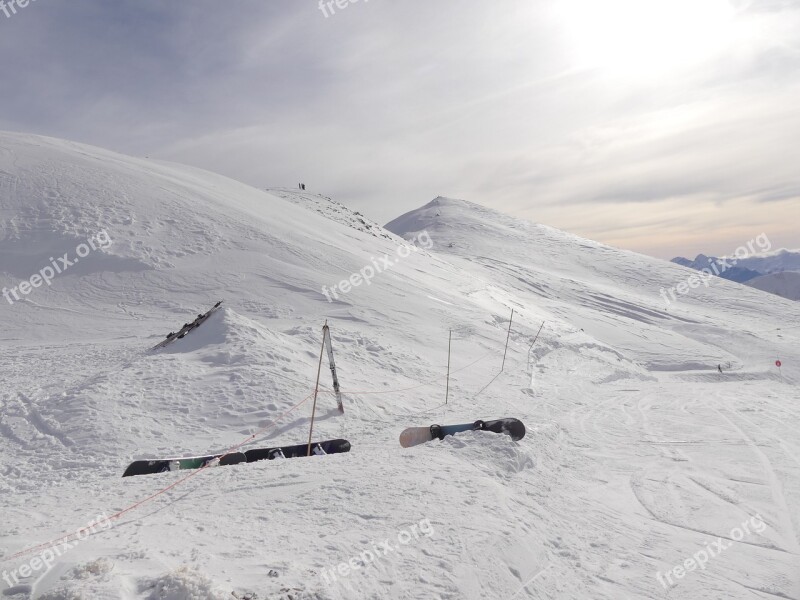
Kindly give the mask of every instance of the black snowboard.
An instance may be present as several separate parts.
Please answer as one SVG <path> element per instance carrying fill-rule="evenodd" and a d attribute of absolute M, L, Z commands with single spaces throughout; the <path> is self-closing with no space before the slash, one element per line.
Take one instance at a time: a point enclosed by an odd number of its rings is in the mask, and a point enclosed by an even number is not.
<path fill-rule="evenodd" d="M 124 472 L 123 477 L 148 474 L 153 474 L 177 470 L 202 468 L 210 464 L 214 466 L 223 466 L 254 462 L 262 460 L 271 460 L 277 458 L 291 458 L 307 456 L 308 443 L 300 445 L 249 450 L 245 452 L 235 452 L 224 455 L 214 455 L 198 457 L 190 457 L 133 461 Z M 319 455 L 350 452 L 351 447 L 350 442 L 343 439 L 337 439 L 311 443 L 311 456 Z"/>
<path fill-rule="evenodd" d="M 278 458 L 288 458 L 303 457 L 308 455 L 308 443 L 294 446 L 286 447 L 255 449 L 246 451 L 245 455 L 247 462 L 254 462 L 262 460 L 272 460 Z M 317 455 L 345 453 L 350 451 L 351 445 L 349 441 L 342 439 L 335 439 L 322 442 L 315 442 L 311 444 L 311 456 Z"/>
<path fill-rule="evenodd" d="M 188 469 L 198 469 L 203 467 L 215 460 L 219 459 L 218 466 L 224 466 L 237 464 L 246 462 L 246 458 L 244 454 L 240 452 L 235 452 L 225 455 L 214 455 L 199 457 L 189 457 L 165 459 L 147 460 L 140 460 L 132 462 L 125 471 L 123 477 L 139 475 L 160 473 L 170 471 Z"/>

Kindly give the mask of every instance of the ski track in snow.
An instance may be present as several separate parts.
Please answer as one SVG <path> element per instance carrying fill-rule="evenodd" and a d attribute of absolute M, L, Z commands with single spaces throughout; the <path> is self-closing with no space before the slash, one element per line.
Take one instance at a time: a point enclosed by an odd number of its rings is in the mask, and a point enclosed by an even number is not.
<path fill-rule="evenodd" d="M 330 323 L 346 414 L 337 413 L 325 362 L 313 437 L 350 439 L 351 453 L 207 469 L 116 520 L 11 587 L 0 580 L 2 599 L 214 600 L 231 597 L 292 600 L 384 599 L 705 599 L 800 597 L 800 395 L 797 391 L 800 331 L 787 325 L 800 319 L 800 306 L 727 281 L 696 290 L 666 311 L 658 291 L 686 278 L 688 271 L 679 266 L 615 249 L 464 202 L 440 198 L 383 228 L 326 197 L 284 189 L 263 192 L 197 169 L 132 158 L 73 143 L 18 134 L 0 134 L 0 277 L 10 287 L 101 229 L 115 241 L 18 303 L 0 307 L 2 383 L 0 390 L 0 548 L 3 557 L 61 536 L 154 495 L 190 472 L 120 478 L 131 459 L 223 452 L 255 435 L 245 448 L 307 441 L 311 402 L 272 422 L 313 390 L 323 322 Z M 486 432 L 470 432 L 404 450 L 397 441 L 404 428 L 506 417 L 521 418 L 529 432 L 519 443 Z M 428 231 L 435 247 L 418 250 L 331 304 L 321 292 L 423 232 Z M 719 538 L 732 546 L 665 590 L 657 578 Z M 158 353 L 146 350 L 222 298 L 224 307 L 194 332 Z M 332 580 L 331 571 L 390 541 L 395 550 Z M 735 541 L 730 531 L 758 513 L 767 528 Z M 400 545 L 398 536 L 429 521 L 432 532 Z M 444 403 L 448 332 L 453 331 L 449 401 Z M 505 369 L 500 370 L 511 308 L 516 310 Z M 30 563 L 24 556 L 0 565 L 5 573 Z M 773 367 L 776 354 L 785 362 L 781 375 Z"/>

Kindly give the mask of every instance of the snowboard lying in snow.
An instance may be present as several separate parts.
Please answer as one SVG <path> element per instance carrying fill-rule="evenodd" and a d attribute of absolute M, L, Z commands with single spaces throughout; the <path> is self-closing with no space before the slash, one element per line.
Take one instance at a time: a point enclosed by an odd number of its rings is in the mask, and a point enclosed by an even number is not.
<path fill-rule="evenodd" d="M 307 456 L 308 450 L 308 443 L 298 445 L 282 447 L 255 449 L 246 451 L 198 457 L 188 457 L 133 461 L 124 472 L 123 477 L 148 474 L 153 474 L 178 470 L 203 468 L 209 466 L 223 466 L 254 462 L 262 460 L 272 460 L 278 458 L 291 458 Z M 337 439 L 311 443 L 311 455 L 321 455 L 343 453 L 349 452 L 351 448 L 350 442 L 343 439 Z"/>
<path fill-rule="evenodd" d="M 170 471 L 189 469 L 198 469 L 207 466 L 224 466 L 237 464 L 246 462 L 245 454 L 238 452 L 234 452 L 226 455 L 214 455 L 198 457 L 169 458 L 165 459 L 145 460 L 133 461 L 124 472 L 123 477 L 138 475 L 160 473 Z"/>
<path fill-rule="evenodd" d="M 446 436 L 466 431 L 479 430 L 507 434 L 515 441 L 522 439 L 525 435 L 525 426 L 521 421 L 515 418 L 505 418 L 496 420 L 486 421 L 479 420 L 471 423 L 452 425 L 432 425 L 428 427 L 414 427 L 404 430 L 400 436 L 400 443 L 403 448 L 414 446 L 436 439 L 442 439 Z"/>
<path fill-rule="evenodd" d="M 181 339 L 191 331 L 199 326 L 204 322 L 215 312 L 220 308 L 222 301 L 219 301 L 206 313 L 199 314 L 193 322 L 184 324 L 184 326 L 177 332 L 172 332 L 167 335 L 165 340 L 164 340 L 152 348 L 151 351 L 160 349 L 168 345 L 178 339 Z"/>
<path fill-rule="evenodd" d="M 257 449 L 247 450 L 244 454 L 246 458 L 246 462 L 254 462 L 262 460 L 272 460 L 278 458 L 291 458 L 307 456 L 308 450 L 308 443 L 298 445 L 285 447 Z M 313 443 L 311 445 L 311 455 L 324 455 L 350 452 L 351 447 L 350 441 L 342 439 L 335 439 L 326 441 Z"/>

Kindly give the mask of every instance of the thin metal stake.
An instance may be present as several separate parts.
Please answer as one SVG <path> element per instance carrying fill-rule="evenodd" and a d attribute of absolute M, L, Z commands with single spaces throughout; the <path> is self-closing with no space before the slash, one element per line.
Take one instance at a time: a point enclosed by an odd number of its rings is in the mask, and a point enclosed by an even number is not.
<path fill-rule="evenodd" d="M 445 405 L 448 403 L 449 393 L 449 385 L 450 363 L 451 349 L 452 329 L 449 333 L 448 350 L 447 376 L 446 399 Z"/>
<path fill-rule="evenodd" d="M 513 320 L 514 309 L 512 308 L 511 314 L 508 331 L 506 344 L 501 369 L 501 373 L 504 369 L 504 365 L 506 357 L 507 350 L 510 337 L 510 333 Z"/>
<path fill-rule="evenodd" d="M 321 371 L 321 367 L 325 346 L 326 329 L 328 329 L 327 320 L 323 328 L 323 339 L 319 359 L 318 370 L 315 387 L 309 435 L 308 444 L 307 456 L 311 456 L 311 441 L 312 439 L 316 405 L 319 386 L 319 382 Z"/>
<path fill-rule="evenodd" d="M 530 352 L 530 351 L 533 347 L 538 339 L 540 333 L 545 323 L 544 321 L 543 321 L 530 347 L 529 348 L 529 354 Z"/>

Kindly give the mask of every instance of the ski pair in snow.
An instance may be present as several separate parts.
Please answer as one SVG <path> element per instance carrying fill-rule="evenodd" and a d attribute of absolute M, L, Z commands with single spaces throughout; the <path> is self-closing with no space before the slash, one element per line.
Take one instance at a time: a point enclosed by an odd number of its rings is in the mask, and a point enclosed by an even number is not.
<path fill-rule="evenodd" d="M 195 320 L 190 323 L 186 323 L 178 332 L 172 332 L 167 335 L 165 340 L 164 340 L 152 348 L 151 351 L 157 350 L 167 346 L 176 340 L 181 339 L 194 329 L 198 327 L 203 323 L 215 312 L 219 309 L 223 301 L 221 299 L 206 313 L 199 314 Z"/>

